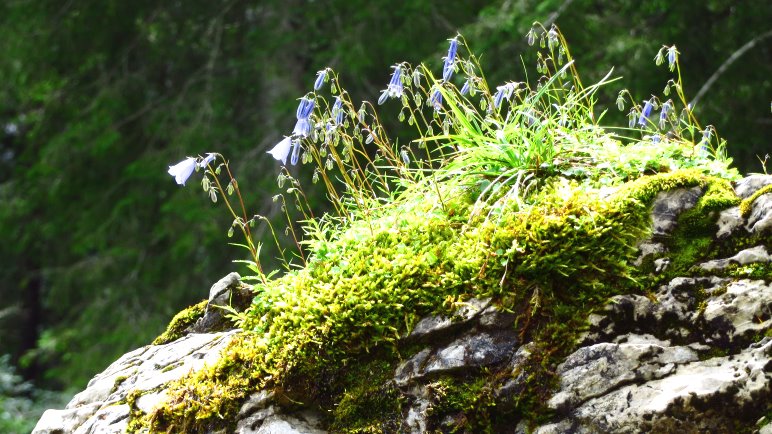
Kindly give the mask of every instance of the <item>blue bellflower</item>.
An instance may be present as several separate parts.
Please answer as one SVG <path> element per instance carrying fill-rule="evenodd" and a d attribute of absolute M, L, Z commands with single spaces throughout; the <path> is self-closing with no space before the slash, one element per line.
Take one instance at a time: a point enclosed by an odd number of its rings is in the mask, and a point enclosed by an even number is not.
<path fill-rule="evenodd" d="M 172 166 L 169 166 L 168 173 L 175 178 L 178 185 L 184 185 L 195 169 L 197 164 L 196 162 L 196 158 L 189 157 L 177 164 Z"/>
<path fill-rule="evenodd" d="M 292 165 L 296 165 L 298 161 L 299 153 L 300 155 L 300 140 L 294 140 L 292 143 L 293 146 L 292 151 L 291 159 L 290 161 Z"/>
<path fill-rule="evenodd" d="M 300 101 L 298 108 L 296 112 L 296 119 L 307 119 L 313 111 L 315 105 L 314 101 L 308 98 L 302 97 Z"/>
<path fill-rule="evenodd" d="M 670 71 L 674 70 L 676 64 L 678 51 L 677 50 L 675 45 L 668 47 L 668 55 L 667 55 Z"/>
<path fill-rule="evenodd" d="M 323 70 L 317 72 L 317 77 L 314 84 L 314 89 L 315 91 L 320 89 L 323 85 L 327 78 L 327 69 L 323 69 Z"/>
<path fill-rule="evenodd" d="M 429 100 L 428 103 L 433 107 L 435 111 L 439 111 L 440 110 L 442 106 L 443 98 L 439 88 L 435 88 L 435 89 L 431 95 Z"/>
<path fill-rule="evenodd" d="M 467 79 L 464 83 L 460 91 L 461 95 L 466 95 L 469 93 L 471 84 L 470 83 L 470 79 Z"/>
<path fill-rule="evenodd" d="M 291 148 L 292 142 L 291 137 L 286 137 L 270 150 L 267 152 L 270 154 L 277 160 L 281 161 L 283 165 L 286 165 L 286 160 Z"/>
<path fill-rule="evenodd" d="M 671 104 L 672 104 L 668 99 L 662 106 L 662 108 L 660 113 L 659 124 L 659 128 L 663 130 L 666 126 L 668 117 L 671 109 Z"/>
<path fill-rule="evenodd" d="M 458 42 L 456 38 L 452 38 L 454 39 L 450 39 L 450 44 L 449 48 L 448 53 L 445 59 L 443 69 L 443 80 L 449 81 L 453 74 L 456 56 L 457 54 Z"/>
<path fill-rule="evenodd" d="M 208 153 L 206 157 L 202 159 L 202 161 L 198 163 L 199 168 L 204 168 L 211 162 L 215 159 L 216 155 L 213 153 Z"/>
<path fill-rule="evenodd" d="M 384 103 L 388 98 L 401 98 L 403 94 L 404 88 L 401 79 L 401 65 L 396 65 L 393 72 L 389 83 L 386 90 L 382 91 L 380 98 L 379 96 L 378 104 L 380 105 Z"/>
<path fill-rule="evenodd" d="M 342 101 L 339 97 L 335 97 L 335 101 L 332 107 L 332 115 L 334 116 L 336 125 L 342 125 L 344 120 L 344 112 L 342 108 Z"/>
<path fill-rule="evenodd" d="M 647 125 L 648 119 L 648 118 L 651 114 L 653 107 L 651 100 L 651 99 L 646 101 L 640 117 L 638 120 L 638 124 L 643 127 Z"/>
<path fill-rule="evenodd" d="M 292 134 L 304 138 L 310 136 L 311 128 L 309 118 L 314 108 L 314 101 L 310 99 L 303 97 L 300 102 L 296 114 L 297 121 Z"/>

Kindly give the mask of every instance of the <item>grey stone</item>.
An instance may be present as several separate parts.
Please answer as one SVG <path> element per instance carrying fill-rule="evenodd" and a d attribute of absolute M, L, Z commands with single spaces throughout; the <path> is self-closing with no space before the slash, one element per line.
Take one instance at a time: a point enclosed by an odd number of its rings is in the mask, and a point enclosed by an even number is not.
<path fill-rule="evenodd" d="M 652 223 L 654 235 L 667 235 L 675 228 L 678 216 L 683 212 L 695 206 L 697 202 L 702 194 L 702 188 L 698 186 L 687 189 L 678 189 L 662 192 L 657 195 L 654 201 L 652 211 Z"/>
<path fill-rule="evenodd" d="M 734 190 L 738 197 L 745 199 L 749 197 L 758 190 L 772 183 L 772 175 L 765 175 L 757 174 L 755 175 L 750 175 L 734 183 Z"/>
<path fill-rule="evenodd" d="M 671 432 L 679 429 L 688 432 L 732 432 L 737 423 L 743 422 L 742 418 L 752 407 L 757 410 L 772 398 L 772 374 L 768 368 L 772 342 L 768 339 L 734 356 L 680 364 L 667 375 L 638 384 L 630 383 L 614 389 L 605 394 L 588 399 L 568 413 L 563 421 L 557 422 L 558 426 L 582 426 L 577 432 L 612 432 L 616 433 Z M 546 427 L 538 433 L 554 432 Z"/>
<path fill-rule="evenodd" d="M 744 223 L 744 219 L 741 217 L 739 207 L 734 207 L 727 209 L 720 212 L 717 222 L 718 230 L 716 236 L 720 240 L 726 239 L 733 235 L 738 229 L 742 227 Z"/>
<path fill-rule="evenodd" d="M 228 297 L 230 290 L 240 284 L 240 274 L 233 272 L 227 275 L 211 286 L 208 299 L 210 304 L 228 304 Z"/>
<path fill-rule="evenodd" d="M 209 334 L 192 334 L 165 345 L 147 346 L 126 354 L 92 379 L 84 391 L 74 396 L 64 410 L 48 410 L 43 416 L 33 430 L 33 434 L 63 433 L 120 432 L 124 430 L 128 421 L 126 417 L 128 408 L 123 408 L 119 403 L 124 402 L 129 392 L 135 390 L 149 392 L 138 399 L 137 406 L 147 412 L 163 401 L 165 394 L 163 386 L 192 372 L 198 371 L 208 364 L 213 364 L 219 357 L 220 352 L 239 331 L 234 330 L 229 332 Z"/>
<path fill-rule="evenodd" d="M 772 193 L 766 193 L 755 199 L 751 207 L 751 211 L 745 227 L 747 231 L 753 234 L 759 234 L 770 231 L 772 228 Z"/>
<path fill-rule="evenodd" d="M 656 256 L 665 253 L 666 251 L 665 245 L 659 242 L 655 242 L 648 240 L 646 240 L 638 244 L 639 255 L 633 263 L 636 266 L 641 266 L 646 259 L 651 256 Z"/>
<path fill-rule="evenodd" d="M 73 432 L 97 412 L 100 407 L 100 403 L 94 403 L 76 407 L 60 410 L 50 409 L 45 411 L 31 433 L 35 434 L 64 434 Z"/>
<path fill-rule="evenodd" d="M 433 336 L 451 331 L 460 328 L 465 324 L 476 319 L 482 313 L 487 311 L 492 302 L 492 298 L 481 299 L 473 298 L 463 303 L 456 311 L 452 317 L 438 315 L 425 317 L 418 321 L 409 335 L 409 339 L 429 339 Z"/>
<path fill-rule="evenodd" d="M 743 279 L 728 284 L 724 293 L 710 297 L 707 301 L 702 317 L 707 325 L 707 329 L 713 332 L 705 339 L 709 342 L 716 341 L 725 345 L 732 343 L 738 338 L 749 338 L 757 333 L 764 332 L 772 327 L 772 286 L 768 285 L 762 280 L 751 280 Z"/>
<path fill-rule="evenodd" d="M 733 264 L 736 265 L 747 265 L 753 263 L 767 263 L 772 262 L 772 256 L 767 252 L 766 247 L 760 245 L 747 249 L 741 251 L 729 258 L 712 260 L 703 263 L 698 266 L 705 271 L 713 271 L 722 270 Z"/>
<path fill-rule="evenodd" d="M 278 411 L 272 406 L 253 414 L 247 419 L 243 419 L 238 423 L 234 434 L 324 434 L 327 432 L 321 428 L 320 416 L 316 413 L 308 410 L 289 414 L 283 414 Z"/>
<path fill-rule="evenodd" d="M 432 348 L 425 348 L 409 359 L 400 364 L 396 370 L 395 376 L 394 378 L 397 385 L 401 387 L 406 385 L 413 379 L 423 375 L 424 371 L 424 366 L 432 352 Z"/>
<path fill-rule="evenodd" d="M 667 376 L 675 370 L 677 365 L 698 360 L 698 355 L 691 350 L 683 347 L 673 347 L 655 338 L 639 337 L 632 342 L 619 344 L 604 343 L 582 348 L 569 356 L 564 363 L 559 366 L 557 372 L 561 378 L 560 391 L 553 396 L 547 404 L 552 408 L 561 412 L 576 406 L 592 398 L 604 395 L 626 384 L 649 381 Z"/>
<path fill-rule="evenodd" d="M 430 316 L 421 319 L 416 325 L 410 335 L 410 337 L 418 338 L 421 337 L 444 330 L 451 326 L 452 321 L 449 317 L 441 316 Z"/>
<path fill-rule="evenodd" d="M 448 374 L 460 371 L 468 371 L 478 368 L 502 363 L 509 358 L 517 343 L 517 339 L 513 332 L 503 332 L 494 333 L 490 332 L 479 332 L 469 333 L 438 349 L 426 348 L 401 364 L 397 369 L 395 375 L 395 381 L 397 385 L 402 387 L 415 380 L 428 375 Z"/>
<path fill-rule="evenodd" d="M 75 434 L 120 434 L 124 432 L 124 427 L 122 422 L 128 418 L 130 410 L 128 404 L 122 404 L 118 405 L 103 406 L 91 417 L 75 431 Z"/>
<path fill-rule="evenodd" d="M 509 375 L 508 379 L 503 382 L 494 392 L 497 397 L 503 399 L 507 399 L 511 397 L 518 396 L 525 389 L 528 373 L 526 369 L 526 365 L 529 361 L 532 355 L 533 347 L 533 343 L 529 343 L 519 347 L 513 355 L 505 368 Z"/>
<path fill-rule="evenodd" d="M 251 288 L 240 281 L 240 277 L 238 273 L 232 272 L 214 284 L 210 289 L 208 302 L 203 316 L 196 321 L 196 323 L 191 326 L 188 331 L 194 333 L 207 333 L 227 330 L 232 328 L 232 324 L 227 320 L 225 311 L 219 306 L 227 306 L 232 308 L 237 311 L 242 311 L 248 307 L 252 300 L 253 296 Z"/>
<path fill-rule="evenodd" d="M 259 410 L 265 409 L 272 401 L 275 395 L 274 392 L 266 390 L 262 390 L 251 395 L 241 406 L 237 416 L 239 419 L 250 415 Z"/>

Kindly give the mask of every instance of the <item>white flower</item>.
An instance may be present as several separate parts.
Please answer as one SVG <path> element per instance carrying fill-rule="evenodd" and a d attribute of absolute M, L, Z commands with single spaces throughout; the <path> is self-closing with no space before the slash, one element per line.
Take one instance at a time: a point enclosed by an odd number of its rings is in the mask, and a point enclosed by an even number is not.
<path fill-rule="evenodd" d="M 198 163 L 199 167 L 203 168 L 207 167 L 207 165 L 217 157 L 214 153 L 208 153 L 206 157 L 202 159 L 202 161 Z"/>
<path fill-rule="evenodd" d="M 180 185 L 184 185 L 187 180 L 196 168 L 196 158 L 189 157 L 177 164 L 168 168 L 168 173 L 174 177 L 176 182 Z"/>
<path fill-rule="evenodd" d="M 281 141 L 272 149 L 267 152 L 277 160 L 281 160 L 282 164 L 286 165 L 286 160 L 291 148 L 292 142 L 291 137 L 286 137 Z"/>

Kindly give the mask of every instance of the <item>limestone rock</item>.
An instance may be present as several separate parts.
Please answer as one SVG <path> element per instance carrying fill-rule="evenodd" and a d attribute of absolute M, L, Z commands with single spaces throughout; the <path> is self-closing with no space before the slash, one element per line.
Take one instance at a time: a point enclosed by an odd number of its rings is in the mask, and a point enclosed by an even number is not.
<path fill-rule="evenodd" d="M 191 334 L 169 344 L 143 347 L 126 354 L 92 379 L 84 391 L 74 396 L 64 410 L 47 410 L 43 415 L 32 432 L 36 434 L 121 432 L 125 429 L 129 410 L 126 400 L 128 393 L 135 390 L 147 392 L 142 398 L 143 402 L 138 404 L 150 409 L 162 399 L 163 386 L 193 371 L 197 371 L 217 360 L 219 353 L 237 333 L 236 329 L 228 332 L 205 334 Z"/>
<path fill-rule="evenodd" d="M 732 432 L 772 432 L 765 417 L 772 407 L 772 283 L 769 279 L 772 254 L 769 238 L 772 225 L 772 194 L 760 195 L 744 218 L 736 206 L 715 214 L 714 237 L 719 253 L 681 265 L 669 242 L 683 212 L 695 206 L 704 190 L 698 187 L 659 193 L 652 207 L 652 238 L 638 242 L 638 265 L 652 271 L 652 284 L 641 292 L 613 296 L 603 308 L 592 313 L 575 346 L 567 348 L 561 359 L 547 367 L 540 364 L 548 348 L 531 341 L 521 317 L 499 309 L 492 298 L 469 299 L 453 315 L 424 317 L 398 341 L 401 359 L 388 366 L 386 384 L 375 384 L 374 391 L 390 390 L 397 394 L 400 407 L 384 432 L 470 432 L 464 424 L 470 412 L 478 410 L 476 398 L 491 400 L 485 416 L 497 423 L 492 432 L 547 433 Z M 236 301 L 235 309 L 245 308 L 250 292 L 234 272 L 212 286 L 206 313 L 183 337 L 167 344 L 144 347 L 126 354 L 100 374 L 62 410 L 47 410 L 33 433 L 122 433 L 129 420 L 128 394 L 135 390 L 143 392 L 135 405 L 146 412 L 164 403 L 166 384 L 217 360 L 220 352 L 241 331 L 229 329 L 216 305 Z M 325 433 L 328 410 L 312 399 L 287 404 L 279 389 L 254 392 L 242 403 L 236 417 L 217 434 Z M 554 386 L 542 400 L 552 418 L 535 425 L 515 409 L 533 381 L 548 381 L 554 379 Z M 772 176 L 753 175 L 734 184 L 738 196 L 745 199 L 772 180 Z M 448 385 L 456 385 L 455 399 L 469 399 L 460 409 L 447 410 Z M 742 267 L 755 270 L 757 274 L 742 275 Z"/>
<path fill-rule="evenodd" d="M 688 189 L 676 189 L 659 193 L 655 199 L 652 212 L 653 235 L 666 235 L 674 230 L 678 216 L 683 212 L 695 206 L 702 193 L 702 187 L 695 187 Z"/>

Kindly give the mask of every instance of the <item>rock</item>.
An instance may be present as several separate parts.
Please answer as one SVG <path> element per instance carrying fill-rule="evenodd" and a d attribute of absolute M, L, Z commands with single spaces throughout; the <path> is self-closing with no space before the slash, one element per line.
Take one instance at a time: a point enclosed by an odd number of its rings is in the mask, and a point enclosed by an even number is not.
<path fill-rule="evenodd" d="M 513 330 L 504 329 L 497 332 L 483 332 L 473 331 L 445 345 L 434 348 L 425 348 L 401 364 L 396 370 L 394 380 L 398 386 L 403 387 L 424 377 L 463 372 L 469 372 L 484 367 L 502 363 L 509 358 L 517 343 L 517 338 Z"/>
<path fill-rule="evenodd" d="M 723 240 L 732 235 L 735 231 L 743 226 L 744 220 L 741 216 L 739 207 L 734 207 L 721 211 L 717 222 L 718 230 L 716 239 Z"/>
<path fill-rule="evenodd" d="M 430 336 L 435 337 L 440 334 L 447 331 L 456 330 L 474 319 L 479 315 L 488 309 L 492 301 L 490 298 L 482 299 L 472 298 L 464 303 L 454 314 L 452 317 L 440 316 L 428 316 L 418 321 L 407 338 L 419 340 Z"/>
<path fill-rule="evenodd" d="M 730 264 L 741 265 L 746 265 L 754 263 L 767 263 L 772 262 L 772 255 L 769 254 L 764 246 L 757 246 L 752 248 L 746 249 L 739 252 L 730 258 L 713 260 L 705 262 L 699 265 L 700 268 L 706 271 L 711 272 L 726 269 Z"/>
<path fill-rule="evenodd" d="M 739 339 L 749 340 L 755 335 L 772 328 L 772 287 L 761 280 L 750 280 L 744 279 L 729 283 L 724 293 L 708 298 L 705 308 L 702 314 L 702 320 L 706 325 L 706 329 L 712 333 L 704 338 L 706 342 L 719 344 L 723 347 L 727 347 Z"/>
<path fill-rule="evenodd" d="M 734 183 L 734 188 L 736 195 L 742 199 L 746 199 L 754 194 L 758 190 L 772 183 L 772 175 L 765 175 L 758 174 L 754 175 L 750 175 Z"/>
<path fill-rule="evenodd" d="M 130 391 L 148 392 L 137 403 L 148 410 L 157 404 L 163 397 L 162 386 L 187 374 L 201 369 L 208 364 L 212 364 L 218 359 L 219 353 L 237 333 L 236 329 L 228 332 L 207 334 L 191 334 L 169 344 L 143 347 L 126 354 L 92 379 L 84 391 L 74 396 L 64 410 L 47 410 L 32 432 L 38 434 L 94 432 L 122 432 L 127 425 L 128 407 L 125 401 Z"/>
<path fill-rule="evenodd" d="M 722 240 L 737 234 L 738 229 L 743 228 L 746 234 L 756 235 L 768 232 L 772 229 L 772 194 L 763 194 L 756 199 L 751 206 L 747 219 L 742 216 L 739 207 L 734 207 L 721 211 L 717 223 L 718 228 L 717 239 Z M 751 175 L 735 183 L 735 192 L 741 199 L 746 199 L 753 195 L 757 190 L 772 183 L 772 175 Z"/>
<path fill-rule="evenodd" d="M 238 273 L 233 272 L 218 281 L 210 288 L 208 302 L 204 315 L 190 328 L 189 332 L 194 333 L 205 333 L 219 331 L 223 331 L 233 327 L 231 323 L 225 318 L 226 312 L 218 306 L 228 306 L 238 311 L 243 311 L 251 303 L 253 296 L 251 288 L 240 281 L 240 277 Z"/>
<path fill-rule="evenodd" d="M 772 193 L 767 193 L 756 198 L 751 207 L 751 211 L 745 227 L 748 232 L 758 234 L 769 232 L 772 227 Z"/>
<path fill-rule="evenodd" d="M 559 411 L 575 407 L 593 398 L 604 395 L 627 384 L 641 383 L 665 377 L 673 373 L 678 365 L 699 360 L 697 354 L 686 347 L 675 347 L 651 337 L 640 337 L 633 343 L 603 343 L 582 348 L 569 356 L 564 363 L 559 366 L 557 372 L 561 378 L 560 391 L 553 396 L 548 403 L 549 407 Z"/>
<path fill-rule="evenodd" d="M 659 193 L 652 207 L 653 238 L 639 241 L 637 264 L 653 276 L 646 290 L 613 296 L 605 306 L 591 313 L 580 337 L 558 360 L 546 358 L 556 346 L 536 342 L 529 334 L 527 319 L 499 309 L 492 298 L 470 299 L 451 315 L 423 317 L 395 343 L 405 360 L 387 363 L 385 375 L 363 392 L 347 397 L 364 396 L 364 404 L 351 410 L 378 413 L 378 394 L 395 394 L 400 405 L 386 425 L 370 425 L 369 430 L 388 432 L 476 432 L 477 425 L 464 425 L 474 419 L 501 425 L 489 427 L 492 432 L 541 433 L 737 432 L 772 432 L 772 425 L 766 425 L 772 399 L 772 283 L 768 279 L 772 258 L 767 235 L 772 224 L 772 194 L 759 195 L 745 218 L 736 206 L 716 213 L 715 242 L 719 254 L 685 264 L 670 239 L 682 212 L 695 206 L 703 191 L 698 187 Z M 216 306 L 231 303 L 236 310 L 245 308 L 252 294 L 234 272 L 212 286 L 205 315 L 182 337 L 166 344 L 149 346 L 127 353 L 98 376 L 62 410 L 47 410 L 33 433 L 122 433 L 129 420 L 128 394 L 139 390 L 136 407 L 147 412 L 166 402 L 165 387 L 171 382 L 218 360 L 219 353 L 241 331 L 233 329 Z M 306 385 L 311 391 L 280 389 L 255 391 L 240 406 L 236 416 L 213 434 L 325 433 L 326 421 L 340 402 L 321 405 L 317 390 L 325 390 L 334 370 L 323 373 L 321 384 Z M 739 197 L 746 198 L 772 181 L 772 176 L 750 176 L 734 184 Z M 531 412 L 539 404 L 551 413 L 535 425 L 521 409 L 524 401 Z M 533 399 L 533 381 L 555 386 Z M 754 270 L 753 278 L 742 276 L 742 266 Z M 348 366 L 360 363 L 355 357 Z"/>
<path fill-rule="evenodd" d="M 657 195 L 654 202 L 652 212 L 652 218 L 653 234 L 656 236 L 669 234 L 675 228 L 678 216 L 683 212 L 695 206 L 702 193 L 702 187 L 695 187 L 688 189 L 678 189 L 662 192 Z"/>
<path fill-rule="evenodd" d="M 499 363 L 509 356 L 517 341 L 514 334 L 493 336 L 485 332 L 467 335 L 453 342 L 447 346 L 437 351 L 426 361 L 423 375 L 446 373 L 456 369 L 470 369 Z"/>
<path fill-rule="evenodd" d="M 290 414 L 281 414 L 273 405 L 266 409 L 261 410 L 238 422 L 234 434 L 323 434 L 327 432 L 320 428 L 321 424 L 319 414 L 311 411 L 306 411 Z"/>
<path fill-rule="evenodd" d="M 656 375 L 644 381 L 632 381 L 630 373 L 604 371 L 600 373 L 578 366 L 589 378 L 576 378 L 583 384 L 590 384 L 598 394 L 586 393 L 562 386 L 557 396 L 571 396 L 578 405 L 570 407 L 562 406 L 564 419 L 539 428 L 534 432 L 541 434 L 562 432 L 593 433 L 602 432 L 625 433 L 656 432 L 733 432 L 738 424 L 747 423 L 746 415 L 762 412 L 772 397 L 772 374 L 769 368 L 772 351 L 772 339 L 767 338 L 734 356 L 713 358 L 705 361 L 687 361 L 692 357 L 676 357 L 667 372 L 653 370 Z M 627 354 L 617 352 L 624 364 L 634 364 L 643 353 L 638 350 Z M 594 359 L 572 355 L 577 363 L 584 359 L 590 364 Z M 648 362 L 641 366 L 653 368 Z M 567 401 L 558 399 L 558 404 Z M 602 353 L 608 354 L 608 347 Z M 611 374 L 608 378 L 603 374 Z"/>

